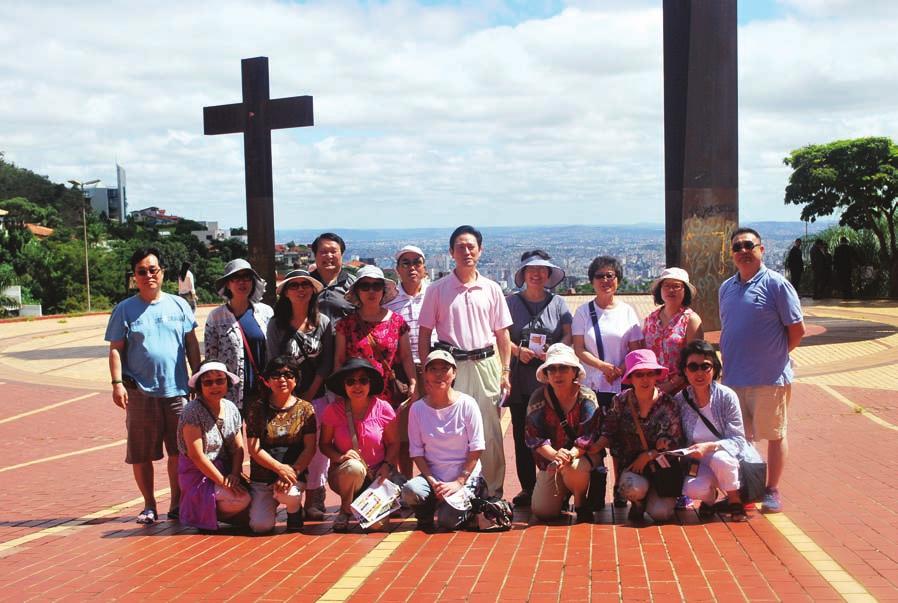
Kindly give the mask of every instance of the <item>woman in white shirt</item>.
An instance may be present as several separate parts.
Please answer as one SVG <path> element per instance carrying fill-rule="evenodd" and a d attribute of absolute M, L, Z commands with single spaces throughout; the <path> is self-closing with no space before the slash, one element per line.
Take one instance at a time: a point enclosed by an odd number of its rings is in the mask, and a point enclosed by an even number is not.
<path fill-rule="evenodd" d="M 402 499 L 414 510 L 419 529 L 430 532 L 434 530 L 434 510 L 437 514 L 437 525 L 447 531 L 462 528 L 469 518 L 470 502 L 481 472 L 480 457 L 485 448 L 484 432 L 479 407 L 473 398 L 451 388 L 457 372 L 456 360 L 447 351 L 434 350 L 426 358 L 423 370 L 428 394 L 413 404 L 410 410 L 408 428 L 411 457 L 421 474 L 409 481 L 402 487 Z"/>
<path fill-rule="evenodd" d="M 191 263 L 186 261 L 181 264 L 178 276 L 178 294 L 187 301 L 193 311 L 196 312 L 197 302 L 197 297 L 195 289 L 195 281 L 194 276 L 191 270 Z"/>

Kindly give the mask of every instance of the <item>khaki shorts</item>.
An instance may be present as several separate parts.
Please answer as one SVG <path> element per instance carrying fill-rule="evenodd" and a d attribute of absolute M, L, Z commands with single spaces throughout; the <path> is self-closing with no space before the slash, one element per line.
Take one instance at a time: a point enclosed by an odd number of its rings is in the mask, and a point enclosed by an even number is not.
<path fill-rule="evenodd" d="M 770 385 L 739 387 L 733 388 L 739 399 L 747 439 L 751 441 L 768 440 L 779 440 L 785 437 L 787 429 L 788 408 L 791 396 L 791 384 L 785 385 Z"/>
<path fill-rule="evenodd" d="M 180 396 L 167 398 L 150 397 L 139 389 L 127 387 L 128 401 L 126 408 L 127 448 L 125 463 L 136 464 L 155 461 L 163 458 L 163 444 L 167 455 L 173 456 L 178 454 L 177 433 L 179 419 L 185 404 L 185 398 Z"/>

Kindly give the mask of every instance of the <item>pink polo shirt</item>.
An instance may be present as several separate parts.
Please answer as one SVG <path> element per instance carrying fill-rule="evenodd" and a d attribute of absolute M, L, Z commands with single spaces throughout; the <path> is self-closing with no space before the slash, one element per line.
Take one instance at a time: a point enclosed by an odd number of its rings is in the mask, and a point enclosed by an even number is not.
<path fill-rule="evenodd" d="M 461 283 L 454 271 L 433 283 L 427 288 L 419 317 L 419 326 L 435 330 L 439 340 L 465 350 L 474 350 L 493 345 L 495 341 L 495 331 L 509 327 L 513 322 L 504 296 L 501 289 L 497 283 L 478 274 L 475 281 L 469 284 Z"/>

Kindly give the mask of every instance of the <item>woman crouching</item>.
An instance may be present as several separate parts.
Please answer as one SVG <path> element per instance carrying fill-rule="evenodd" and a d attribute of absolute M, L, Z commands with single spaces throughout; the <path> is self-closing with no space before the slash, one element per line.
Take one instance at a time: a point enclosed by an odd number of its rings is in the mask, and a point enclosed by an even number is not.
<path fill-rule="evenodd" d="M 756 449 L 745 438 L 740 404 L 735 392 L 717 381 L 721 371 L 721 363 L 711 344 L 700 339 L 687 344 L 680 354 L 680 373 L 686 376 L 688 385 L 677 397 L 682 418 L 683 432 L 689 445 L 690 455 L 699 462 L 696 475 L 685 479 L 684 494 L 700 502 L 699 515 L 706 519 L 714 513 L 719 489 L 726 493 L 726 501 L 721 509 L 729 513 L 733 521 L 745 521 L 747 517 L 740 496 L 739 461 L 744 460 L 757 463 L 762 461 Z"/>
<path fill-rule="evenodd" d="M 250 495 L 242 483 L 241 474 L 245 451 L 241 432 L 242 426 L 240 412 L 232 402 L 224 398 L 230 386 L 236 386 L 241 382 L 236 375 L 228 371 L 223 363 L 205 361 L 189 380 L 189 386 L 197 392 L 197 397 L 186 405 L 179 420 L 178 435 L 179 459 L 178 476 L 181 489 L 180 523 L 205 530 L 218 530 L 218 520 L 227 523 L 244 523 L 246 510 L 250 503 Z"/>
<path fill-rule="evenodd" d="M 251 462 L 250 470 L 252 502 L 250 510 L 250 529 L 258 534 L 274 529 L 278 504 L 285 504 L 287 514 L 286 531 L 299 531 L 303 525 L 301 497 L 306 485 L 307 468 L 316 450 L 317 423 L 314 409 L 310 403 L 295 396 L 298 372 L 290 357 L 280 356 L 268 361 L 263 373 L 263 379 L 266 389 L 261 398 L 251 404 L 247 412 L 247 436 Z"/>
<path fill-rule="evenodd" d="M 536 369 L 536 379 L 545 385 L 534 391 L 528 403 L 525 431 L 525 442 L 533 451 L 538 471 L 530 509 L 538 520 L 545 521 L 560 517 L 563 503 L 572 493 L 578 522 L 592 522 L 594 508 L 587 504 L 587 492 L 590 485 L 591 470 L 599 461 L 598 454 L 588 455 L 587 450 L 598 428 L 599 415 L 595 393 L 589 388 L 579 384 L 585 373 L 573 349 L 565 344 L 557 343 L 548 348 L 545 362 Z"/>
<path fill-rule="evenodd" d="M 403 486 L 402 499 L 414 510 L 418 529 L 430 532 L 434 530 L 434 510 L 437 514 L 437 526 L 447 530 L 454 530 L 464 527 L 469 517 L 469 506 L 459 492 L 464 487 L 472 497 L 481 472 L 480 456 L 485 449 L 484 431 L 479 407 L 473 398 L 451 388 L 457 373 L 456 361 L 447 351 L 433 350 L 426 358 L 423 368 L 427 394 L 410 407 L 408 423 L 410 454 L 420 473 Z"/>

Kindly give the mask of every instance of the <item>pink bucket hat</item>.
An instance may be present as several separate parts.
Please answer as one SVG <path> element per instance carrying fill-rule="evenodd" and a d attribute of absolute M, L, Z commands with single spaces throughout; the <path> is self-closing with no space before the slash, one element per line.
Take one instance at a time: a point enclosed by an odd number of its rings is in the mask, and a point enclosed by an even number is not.
<path fill-rule="evenodd" d="M 665 380 L 670 370 L 659 364 L 655 354 L 652 350 L 646 349 L 639 349 L 628 353 L 625 358 L 626 371 L 622 379 L 622 383 L 629 383 L 631 374 L 635 371 L 642 370 L 657 370 L 661 371 L 658 381 Z"/>

